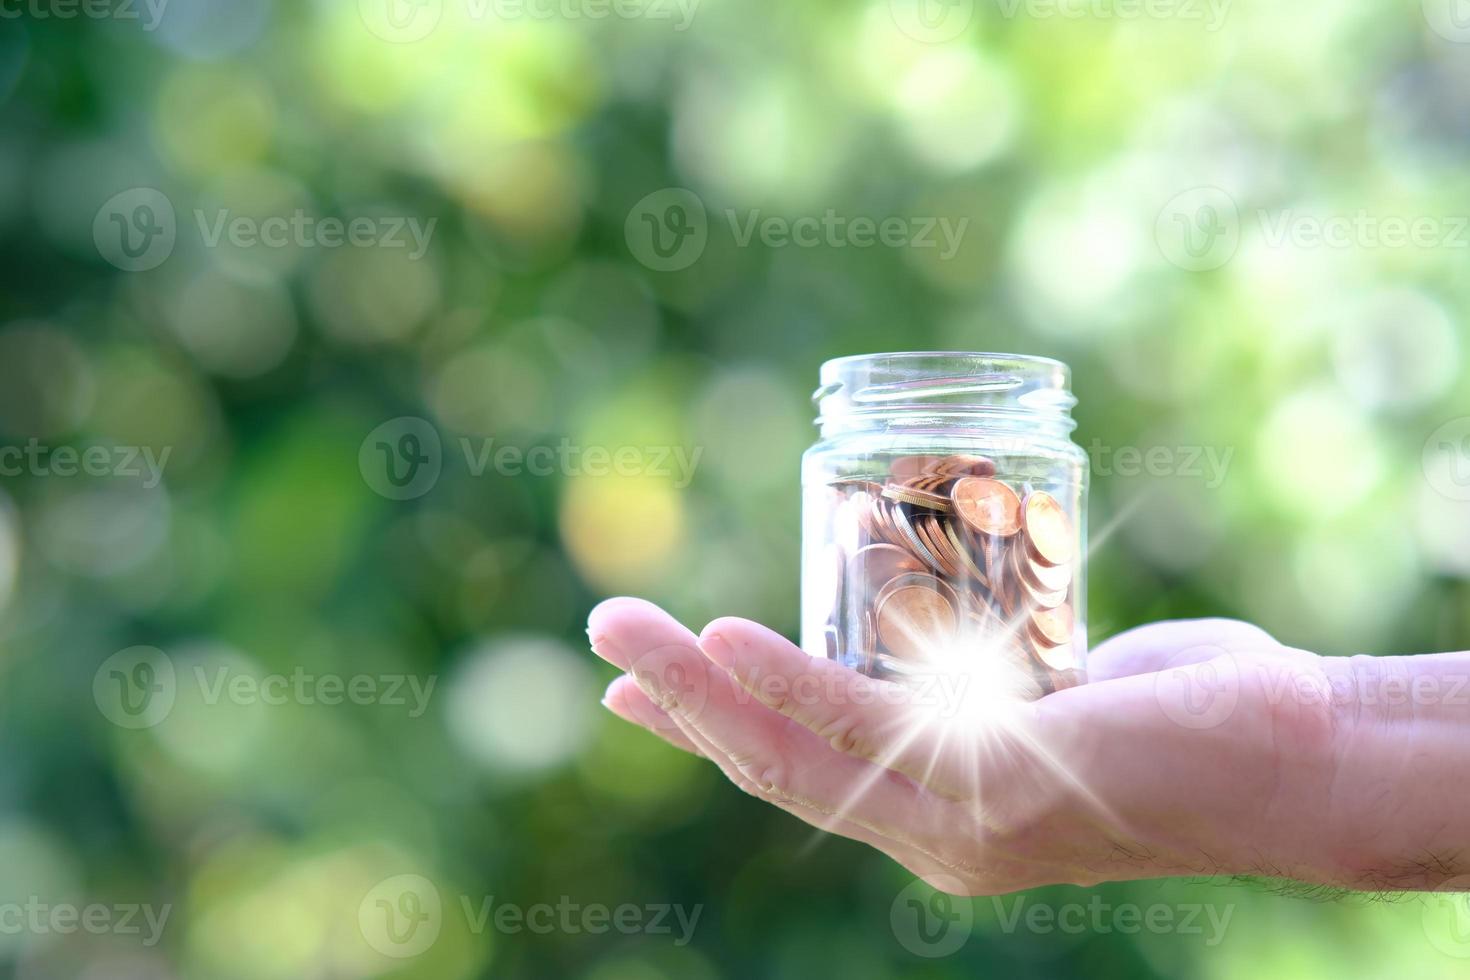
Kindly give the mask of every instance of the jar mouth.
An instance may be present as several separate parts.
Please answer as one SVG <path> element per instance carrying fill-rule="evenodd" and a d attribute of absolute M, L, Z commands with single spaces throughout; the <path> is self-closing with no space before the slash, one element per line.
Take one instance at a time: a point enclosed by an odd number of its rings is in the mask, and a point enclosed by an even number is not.
<path fill-rule="evenodd" d="M 820 425 L 835 423 L 900 425 L 909 420 L 948 416 L 1071 426 L 1070 412 L 1076 401 L 1070 390 L 1070 370 L 1063 362 L 1043 356 L 1004 353 L 919 351 L 846 356 L 827 361 L 820 368 L 821 385 L 813 395 Z"/>

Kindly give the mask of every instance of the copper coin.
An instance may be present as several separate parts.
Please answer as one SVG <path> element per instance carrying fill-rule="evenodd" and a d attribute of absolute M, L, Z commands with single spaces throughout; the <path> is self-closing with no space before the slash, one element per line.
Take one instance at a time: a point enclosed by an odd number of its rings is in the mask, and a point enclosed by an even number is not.
<path fill-rule="evenodd" d="M 1037 660 L 1049 670 L 1059 672 L 1071 670 L 1076 667 L 1075 655 L 1071 644 L 1048 645 L 1044 643 L 1036 642 L 1033 647 Z"/>
<path fill-rule="evenodd" d="M 1061 605 L 1066 601 L 1068 593 L 1066 588 L 1054 591 L 1038 588 L 1028 576 L 1030 560 L 1020 548 L 1011 548 L 1010 556 L 1014 581 L 1019 585 L 1022 596 L 1032 608 L 1054 608 Z"/>
<path fill-rule="evenodd" d="M 866 588 L 869 594 L 874 594 L 887 582 L 904 573 L 923 570 L 923 565 L 905 550 L 891 544 L 872 544 L 861 549 L 848 560 L 846 568 L 848 583 L 857 588 Z"/>
<path fill-rule="evenodd" d="M 961 568 L 982 585 L 987 583 L 987 576 L 976 560 L 976 554 L 972 552 L 970 547 L 952 522 L 946 521 L 943 525 L 944 532 L 960 563 Z M 979 559 L 983 563 L 983 555 Z"/>
<path fill-rule="evenodd" d="M 1030 625 L 1039 638 L 1053 645 L 1070 644 L 1075 626 L 1072 608 L 1066 603 L 1054 608 L 1033 610 L 1030 614 Z"/>
<path fill-rule="evenodd" d="M 891 500 L 942 512 L 948 512 L 954 507 L 950 498 L 939 494 L 909 486 L 890 483 L 882 489 L 883 496 Z"/>
<path fill-rule="evenodd" d="M 940 461 L 942 457 L 927 455 L 914 455 L 895 458 L 889 465 L 889 477 L 893 480 L 901 482 L 905 480 L 923 475 L 930 466 Z"/>
<path fill-rule="evenodd" d="M 1022 575 L 1033 588 L 1046 592 L 1067 591 L 1072 579 L 1072 567 L 1070 563 L 1056 566 L 1048 566 L 1035 561 L 1028 553 L 1018 565 Z"/>
<path fill-rule="evenodd" d="M 920 515 L 913 522 L 914 530 L 939 564 L 942 573 L 952 579 L 958 579 L 962 577 L 957 558 L 950 551 L 947 539 L 938 530 L 938 518 L 932 515 Z"/>
<path fill-rule="evenodd" d="M 992 476 L 996 471 L 996 465 L 993 460 L 982 456 L 963 454 L 957 454 L 942 458 L 930 466 L 929 471 L 936 474 L 948 476 L 970 476 L 985 477 Z"/>
<path fill-rule="evenodd" d="M 926 572 L 912 572 L 899 575 L 884 585 L 874 598 L 872 605 L 875 609 L 893 593 L 904 588 L 927 588 L 938 593 L 957 608 L 961 600 L 959 594 L 944 580 Z"/>
<path fill-rule="evenodd" d="M 1042 491 L 1028 493 L 1022 505 L 1022 524 L 1029 544 L 1035 556 L 1045 565 L 1058 566 L 1071 562 L 1075 554 L 1075 538 L 1072 523 L 1059 502 L 1049 494 Z"/>
<path fill-rule="evenodd" d="M 980 477 L 966 477 L 956 482 L 950 492 L 955 513 L 976 533 L 1006 537 L 1016 534 L 1020 528 L 1020 500 L 1011 488 L 998 480 Z"/>
<path fill-rule="evenodd" d="M 952 641 L 957 629 L 957 619 L 954 607 L 944 596 L 932 589 L 921 587 L 907 587 L 892 592 L 875 611 L 878 635 L 885 647 L 893 654 L 912 660 L 929 660 L 937 650 Z"/>
<path fill-rule="evenodd" d="M 915 557 L 940 574 L 946 574 L 945 568 L 933 554 L 925 541 L 917 534 L 910 517 L 901 507 L 895 507 L 891 513 L 895 525 L 903 537 L 907 548 Z"/>

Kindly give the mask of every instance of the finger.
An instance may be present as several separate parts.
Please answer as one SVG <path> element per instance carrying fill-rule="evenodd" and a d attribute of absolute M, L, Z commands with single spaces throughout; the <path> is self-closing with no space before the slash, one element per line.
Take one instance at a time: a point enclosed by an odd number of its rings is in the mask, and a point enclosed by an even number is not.
<path fill-rule="evenodd" d="M 844 818 L 839 814 L 822 811 L 795 801 L 768 798 L 761 788 L 693 726 L 679 722 L 677 716 L 663 715 L 695 752 L 715 762 L 722 772 L 737 788 L 794 816 L 816 829 L 851 839 L 880 851 L 915 874 L 952 887 L 958 875 L 963 883 L 976 880 L 979 872 L 955 864 L 914 844 L 897 841 L 871 828 Z M 645 699 L 649 711 L 660 711 L 635 684 L 630 681 L 625 687 L 628 700 Z"/>
<path fill-rule="evenodd" d="M 839 752 L 889 768 L 927 786 L 943 797 L 958 800 L 975 798 L 978 780 L 986 778 L 987 760 L 1015 752 L 1012 741 L 1027 728 L 1028 705 L 986 696 L 981 679 L 938 672 L 912 687 L 870 678 L 830 661 L 813 658 L 773 631 L 747 620 L 725 617 L 706 626 L 699 646 L 712 661 L 729 672 L 738 685 L 769 708 L 788 717 Z"/>
<path fill-rule="evenodd" d="M 636 600 L 617 600 L 601 604 L 590 617 L 600 653 L 614 663 L 623 664 L 647 696 L 649 704 L 671 718 L 710 758 L 729 760 L 729 774 L 770 802 L 789 803 L 856 823 L 896 841 L 942 840 L 944 827 L 954 825 L 939 814 L 941 799 L 904 776 L 836 751 L 824 740 L 754 698 L 700 652 L 694 635 L 656 606 Z M 630 706 L 650 727 L 660 722 Z"/>
<path fill-rule="evenodd" d="M 1251 624 L 1237 620 L 1217 618 L 1158 622 L 1126 631 L 1100 644 L 1089 653 L 1087 663 L 1088 681 L 1099 681 L 1160 671 L 1205 662 L 1228 652 L 1268 652 L 1281 646 L 1269 633 Z"/>
<path fill-rule="evenodd" d="M 611 712 L 626 721 L 645 728 L 675 747 L 698 756 L 705 755 L 669 717 L 658 709 L 638 687 L 631 677 L 623 675 L 614 679 L 607 689 L 602 702 Z M 662 717 L 663 724 L 653 727 L 647 724 L 646 719 Z"/>

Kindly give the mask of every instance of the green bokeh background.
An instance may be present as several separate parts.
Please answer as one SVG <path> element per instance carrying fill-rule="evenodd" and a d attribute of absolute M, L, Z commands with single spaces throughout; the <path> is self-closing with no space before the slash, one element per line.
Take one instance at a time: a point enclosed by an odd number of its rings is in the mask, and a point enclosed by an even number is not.
<path fill-rule="evenodd" d="M 1079 443 L 1094 454 L 1090 623 L 1095 639 L 1158 617 L 1244 616 L 1295 645 L 1338 655 L 1464 648 L 1470 630 L 1466 346 L 1470 38 L 1451 0 L 1051 4 L 716 1 L 599 18 L 595 0 L 546 9 L 453 0 L 169 0 L 159 16 L 122 0 L 70 18 L 68 0 L 0 2 L 0 414 L 4 447 L 132 447 L 168 455 L 162 481 L 21 467 L 0 480 L 0 907 L 143 903 L 171 910 L 161 938 L 0 928 L 0 969 L 15 977 L 200 978 L 510 977 L 687 978 L 1463 976 L 1442 903 L 1317 903 L 1223 882 L 1153 882 L 965 901 L 974 923 L 953 955 L 923 958 L 895 929 L 912 881 L 900 868 L 853 842 L 819 837 L 596 705 L 612 670 L 585 651 L 584 614 L 603 595 L 637 592 L 698 627 L 716 615 L 748 615 L 793 635 L 798 615 L 799 454 L 815 437 L 808 398 L 824 358 L 883 349 L 1004 350 L 1058 356 L 1074 368 Z M 460 904 L 698 905 L 693 942 L 668 935 L 473 929 Z M 209 702 L 194 679 L 205 676 L 411 677 L 436 684 L 421 715 L 392 704 Z M 216 218 L 295 216 L 434 222 L 427 248 L 209 243 Z M 475 473 L 474 451 L 563 445 L 665 448 L 701 453 L 691 483 L 663 473 Z M 957 252 L 907 245 L 741 243 L 746 221 L 826 216 L 944 220 L 964 229 Z M 417 874 L 442 898 L 439 938 L 418 956 L 389 958 L 368 942 L 358 913 L 378 882 Z M 104 710 L 108 658 L 139 644 L 165 652 L 178 680 L 173 710 L 149 728 L 116 726 Z M 639 240 L 640 201 L 670 187 L 698 196 L 708 241 L 687 267 L 662 272 Z M 408 416 L 441 436 L 439 479 L 412 500 L 387 497 L 371 432 Z M 1059 907 L 1197 908 L 1199 930 L 1006 928 L 1019 902 Z M 108 213 L 132 220 L 139 188 L 154 188 L 174 210 L 177 243 L 153 269 L 119 269 Z M 1132 472 L 1122 449 L 1164 452 L 1153 472 Z M 1420 223 L 1417 241 L 1394 239 L 1392 223 Z M 1229 921 L 1212 943 L 1208 909 Z"/>

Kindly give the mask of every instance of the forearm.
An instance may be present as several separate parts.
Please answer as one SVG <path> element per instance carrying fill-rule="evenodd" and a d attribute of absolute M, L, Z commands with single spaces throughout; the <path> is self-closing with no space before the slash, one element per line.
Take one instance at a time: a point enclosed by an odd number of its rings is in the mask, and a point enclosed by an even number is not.
<path fill-rule="evenodd" d="M 1259 875 L 1358 890 L 1430 890 L 1470 870 L 1470 654 L 1382 658 L 1320 658 L 1295 650 L 1266 656 L 1238 656 L 1154 675 L 1108 681 L 1113 695 L 1104 699 L 1066 692 L 1050 700 L 1048 734 L 1058 765 L 1079 780 L 1055 808 L 1101 832 L 1089 834 L 1081 878 L 1132 878 L 1171 875 Z M 1207 688 L 1218 694 L 1208 709 L 1191 715 L 1181 705 Z"/>
<path fill-rule="evenodd" d="M 1331 843 L 1334 861 L 1345 871 L 1347 887 L 1377 890 L 1429 890 L 1470 873 L 1470 702 L 1470 652 L 1406 657 L 1363 657 L 1327 662 L 1337 722 L 1336 777 L 1326 813 L 1325 839 Z"/>

